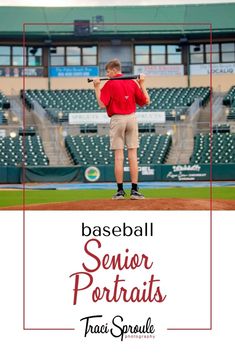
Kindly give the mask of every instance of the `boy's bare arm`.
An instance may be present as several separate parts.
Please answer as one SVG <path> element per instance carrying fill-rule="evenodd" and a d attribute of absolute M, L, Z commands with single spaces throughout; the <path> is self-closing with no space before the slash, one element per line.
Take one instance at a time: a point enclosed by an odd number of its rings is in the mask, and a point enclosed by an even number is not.
<path fill-rule="evenodd" d="M 99 78 L 95 78 L 93 81 L 94 89 L 95 89 L 95 93 L 98 104 L 101 109 L 104 109 L 105 107 L 104 103 L 101 101 L 100 97 L 101 93 L 100 88 L 100 84 L 101 82 Z"/>
<path fill-rule="evenodd" d="M 140 74 L 140 78 L 138 80 L 139 85 L 142 91 L 146 98 L 146 105 L 149 105 L 150 103 L 150 98 L 145 86 L 145 76 L 144 74 Z"/>

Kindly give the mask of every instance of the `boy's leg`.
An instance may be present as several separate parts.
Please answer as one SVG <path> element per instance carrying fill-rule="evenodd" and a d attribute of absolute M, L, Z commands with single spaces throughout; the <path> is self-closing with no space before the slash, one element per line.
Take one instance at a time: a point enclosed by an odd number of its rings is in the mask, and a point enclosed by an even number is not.
<path fill-rule="evenodd" d="M 128 150 L 128 156 L 130 171 L 131 180 L 132 184 L 137 184 L 138 182 L 138 167 L 137 152 L 137 148 L 131 148 L 129 149 Z"/>
<path fill-rule="evenodd" d="M 119 184 L 123 183 L 123 169 L 124 157 L 124 153 L 123 149 L 117 149 L 114 151 L 115 157 L 115 176 L 117 184 Z"/>
<path fill-rule="evenodd" d="M 116 149 L 115 151 L 114 149 L 115 159 L 115 163 L 114 168 L 115 176 L 117 184 L 118 189 L 116 194 L 114 195 L 113 195 L 112 199 L 119 200 L 121 200 L 125 198 L 125 193 L 123 189 L 123 169 L 124 157 L 124 153 L 123 149 Z"/>
<path fill-rule="evenodd" d="M 123 179 L 124 149 L 125 130 L 126 126 L 126 120 L 123 116 L 119 115 L 115 115 L 111 118 L 110 127 L 110 146 L 113 151 L 114 149 L 114 171 L 115 177 L 117 184 L 117 193 L 111 198 L 117 200 L 124 199 L 125 195 L 125 193 L 123 189 Z"/>
<path fill-rule="evenodd" d="M 128 157 L 130 170 L 131 180 L 132 185 L 130 199 L 135 200 L 145 199 L 144 198 L 144 196 L 140 193 L 138 191 L 138 167 L 137 152 L 137 148 L 132 148 L 128 149 Z"/>

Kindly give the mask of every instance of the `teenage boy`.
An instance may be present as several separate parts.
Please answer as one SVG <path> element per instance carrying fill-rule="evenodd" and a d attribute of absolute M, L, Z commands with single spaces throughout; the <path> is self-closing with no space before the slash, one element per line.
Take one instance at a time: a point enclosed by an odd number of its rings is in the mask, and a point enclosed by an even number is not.
<path fill-rule="evenodd" d="M 100 84 L 101 82 L 99 78 L 95 78 L 93 82 L 95 90 L 96 97 L 100 108 L 106 108 L 107 114 L 111 118 L 110 125 L 110 146 L 113 151 L 114 149 L 115 160 L 115 164 L 114 168 L 117 185 L 117 192 L 113 197 L 113 199 L 120 200 L 125 198 L 125 193 L 123 187 L 123 179 L 124 147 L 126 143 L 128 151 L 128 157 L 130 172 L 132 186 L 131 188 L 130 199 L 134 200 L 143 199 L 145 198 L 138 190 L 138 171 L 137 148 L 139 147 L 138 138 L 138 126 L 137 119 L 135 115 L 136 109 L 136 104 L 140 106 L 148 105 L 151 102 L 145 86 L 145 77 L 142 73 L 138 80 L 127 79 L 123 80 L 108 80 L 101 89 Z M 121 71 L 121 62 L 117 59 L 113 59 L 107 63 L 105 67 L 107 76 L 109 78 L 121 77 L 123 75 Z"/>

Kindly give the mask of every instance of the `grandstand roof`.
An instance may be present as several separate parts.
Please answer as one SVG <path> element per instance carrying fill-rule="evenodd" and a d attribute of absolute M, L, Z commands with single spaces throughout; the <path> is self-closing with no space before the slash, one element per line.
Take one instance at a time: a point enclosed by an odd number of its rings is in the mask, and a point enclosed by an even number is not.
<path fill-rule="evenodd" d="M 21 36 L 23 29 L 23 24 L 26 23 L 26 31 L 31 37 L 54 38 L 64 38 L 68 36 L 73 36 L 74 31 L 73 20 L 89 20 L 91 25 L 90 30 L 89 37 L 93 38 L 108 37 L 118 37 L 133 36 L 148 33 L 148 37 L 155 36 L 180 36 L 185 35 L 193 37 L 196 33 L 204 33 L 208 35 L 211 23 L 213 31 L 219 35 L 224 35 L 235 32 L 234 19 L 235 7 L 235 3 L 223 3 L 221 4 L 203 4 L 164 6 L 144 6 L 86 7 L 73 7 L 65 8 L 57 7 L 53 8 L 41 7 L 0 7 L 0 31 L 1 37 L 9 38 Z M 176 23 L 176 25 L 171 25 L 171 23 Z"/>

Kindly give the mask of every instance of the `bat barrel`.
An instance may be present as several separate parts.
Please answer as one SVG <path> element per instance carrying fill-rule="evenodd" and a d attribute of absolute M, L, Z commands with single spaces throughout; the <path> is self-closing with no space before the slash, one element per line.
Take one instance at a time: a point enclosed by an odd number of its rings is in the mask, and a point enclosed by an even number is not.
<path fill-rule="evenodd" d="M 102 77 L 98 78 L 102 81 L 111 80 L 120 80 L 135 79 L 139 79 L 140 77 L 140 75 L 126 75 L 125 76 L 121 76 L 110 78 L 106 77 Z M 93 82 L 94 79 L 90 78 L 87 79 L 88 83 Z"/>

